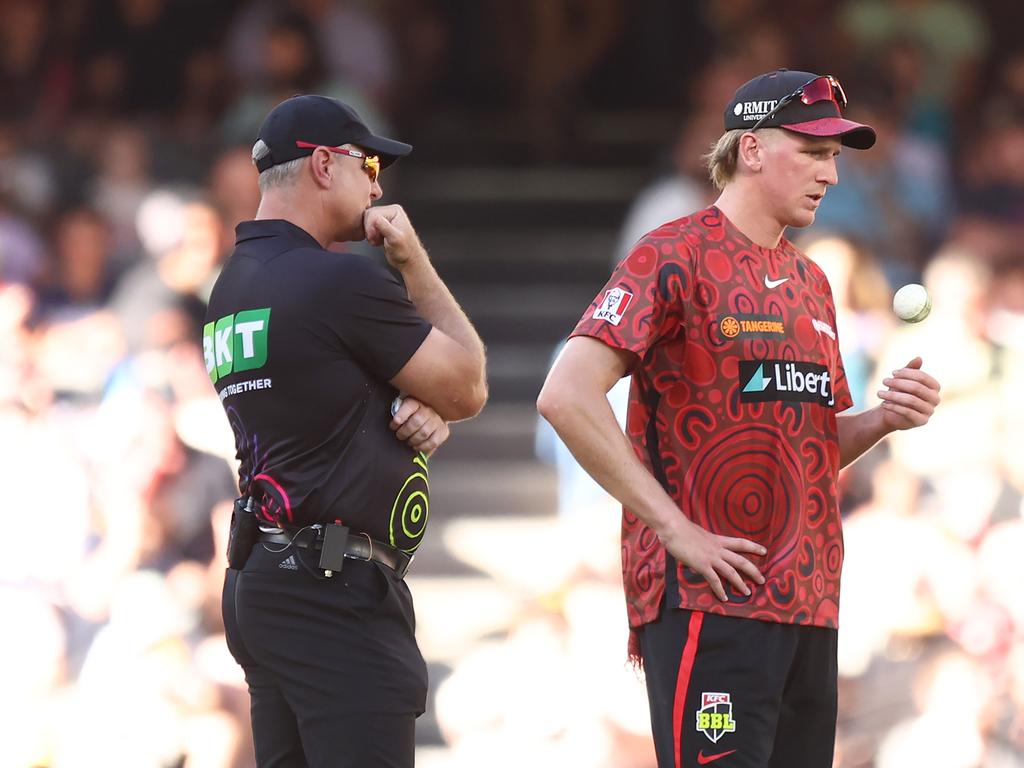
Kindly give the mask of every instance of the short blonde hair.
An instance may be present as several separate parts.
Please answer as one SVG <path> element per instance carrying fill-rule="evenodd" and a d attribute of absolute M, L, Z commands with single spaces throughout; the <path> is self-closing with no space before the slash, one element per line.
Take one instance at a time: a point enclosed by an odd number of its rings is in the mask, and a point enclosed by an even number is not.
<path fill-rule="evenodd" d="M 736 172 L 740 139 L 747 130 L 741 128 L 727 131 L 712 145 L 709 152 L 702 157 L 707 167 L 712 184 L 720 191 L 731 181 Z"/>

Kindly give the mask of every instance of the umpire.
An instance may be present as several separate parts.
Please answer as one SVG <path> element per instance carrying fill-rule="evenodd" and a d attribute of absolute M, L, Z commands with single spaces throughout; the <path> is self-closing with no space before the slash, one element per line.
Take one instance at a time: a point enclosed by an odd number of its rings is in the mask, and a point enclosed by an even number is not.
<path fill-rule="evenodd" d="M 212 292 L 203 333 L 204 358 L 236 439 L 241 497 L 233 515 L 223 607 L 229 649 L 244 670 L 251 697 L 251 716 L 257 762 L 262 768 L 413 766 L 415 718 L 425 710 L 426 666 L 415 640 L 413 606 L 404 575 L 426 528 L 429 511 L 428 455 L 449 436 L 446 422 L 476 416 L 486 401 L 484 345 L 435 270 L 404 211 L 399 205 L 370 206 L 382 196 L 379 173 L 413 147 L 374 135 L 348 105 L 322 96 L 302 95 L 283 101 L 265 118 L 253 149 L 262 199 L 255 220 L 238 224 L 236 245 Z M 388 264 L 403 278 L 368 257 L 327 250 L 331 243 L 364 240 L 382 247 Z"/>

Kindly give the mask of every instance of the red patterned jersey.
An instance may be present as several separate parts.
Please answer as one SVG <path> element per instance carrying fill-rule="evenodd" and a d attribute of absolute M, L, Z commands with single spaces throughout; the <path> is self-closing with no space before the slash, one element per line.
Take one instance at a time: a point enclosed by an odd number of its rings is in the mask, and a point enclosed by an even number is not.
<path fill-rule="evenodd" d="M 716 207 L 660 226 L 638 242 L 585 313 L 572 334 L 590 336 L 636 355 L 626 430 L 637 455 L 689 519 L 715 534 L 748 538 L 767 547 L 767 556 L 752 558 L 767 580 L 748 597 L 727 588 L 728 602 L 718 601 L 701 575 L 676 563 L 652 532 L 629 509 L 623 509 L 623 571 L 630 627 L 635 628 L 656 618 L 668 583 L 668 605 L 777 622 L 836 627 L 843 550 L 836 483 L 839 466 L 836 414 L 852 404 L 839 351 L 834 305 L 824 272 L 784 238 L 775 249 L 762 248 L 743 235 Z"/>

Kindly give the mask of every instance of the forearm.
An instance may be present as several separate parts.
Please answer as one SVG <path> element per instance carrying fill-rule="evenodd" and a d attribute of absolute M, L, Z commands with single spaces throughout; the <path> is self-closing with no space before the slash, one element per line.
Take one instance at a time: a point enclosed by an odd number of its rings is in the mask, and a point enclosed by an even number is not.
<path fill-rule="evenodd" d="M 478 361 L 482 370 L 485 358 L 484 345 L 468 318 L 436 271 L 422 245 L 417 245 L 421 253 L 400 267 L 410 299 L 425 319 L 460 345 Z"/>
<path fill-rule="evenodd" d="M 850 464 L 862 455 L 893 430 L 885 423 L 880 408 L 876 406 L 872 409 L 854 414 L 837 416 L 837 426 L 840 460 L 840 467 L 844 467 Z"/>
<path fill-rule="evenodd" d="M 681 523 L 681 514 L 676 504 L 636 456 L 628 440 L 621 430 L 606 397 L 599 392 L 554 392 L 546 388 L 538 402 L 541 414 L 548 420 L 579 463 L 604 489 L 644 522 L 663 540 Z"/>

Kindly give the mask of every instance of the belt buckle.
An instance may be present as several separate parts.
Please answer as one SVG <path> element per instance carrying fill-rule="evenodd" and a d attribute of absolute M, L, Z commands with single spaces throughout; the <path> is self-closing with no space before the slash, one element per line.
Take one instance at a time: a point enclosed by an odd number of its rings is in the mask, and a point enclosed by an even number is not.
<path fill-rule="evenodd" d="M 400 561 L 404 558 L 400 558 L 399 566 L 395 570 L 396 574 L 399 579 L 404 579 L 414 559 L 414 555 L 402 553 L 400 554 L 405 555 L 404 563 Z"/>

